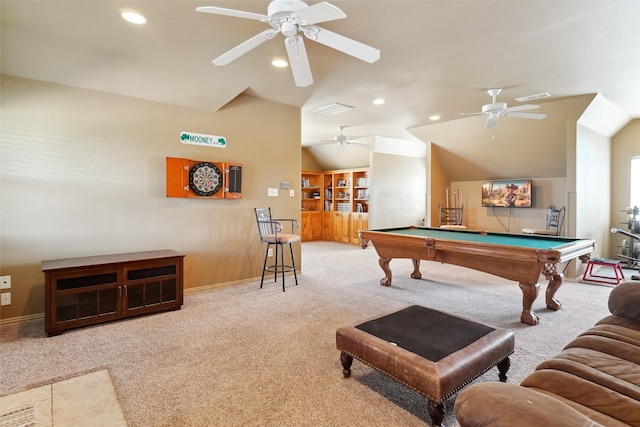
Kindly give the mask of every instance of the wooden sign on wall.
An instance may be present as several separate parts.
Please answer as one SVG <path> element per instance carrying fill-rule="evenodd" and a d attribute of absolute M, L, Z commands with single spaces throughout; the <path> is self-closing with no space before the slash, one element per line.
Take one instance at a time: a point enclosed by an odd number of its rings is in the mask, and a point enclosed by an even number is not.
<path fill-rule="evenodd" d="M 242 164 L 238 163 L 216 162 L 166 157 L 166 197 L 195 198 L 219 198 L 233 199 L 242 198 L 241 184 Z"/>

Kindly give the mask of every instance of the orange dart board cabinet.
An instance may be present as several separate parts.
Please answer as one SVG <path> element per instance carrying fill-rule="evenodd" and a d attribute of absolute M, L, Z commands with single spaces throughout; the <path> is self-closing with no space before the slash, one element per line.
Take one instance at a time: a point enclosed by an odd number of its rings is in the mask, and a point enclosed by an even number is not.
<path fill-rule="evenodd" d="M 166 157 L 166 196 L 184 198 L 235 199 L 242 198 L 242 163 L 218 162 Z"/>

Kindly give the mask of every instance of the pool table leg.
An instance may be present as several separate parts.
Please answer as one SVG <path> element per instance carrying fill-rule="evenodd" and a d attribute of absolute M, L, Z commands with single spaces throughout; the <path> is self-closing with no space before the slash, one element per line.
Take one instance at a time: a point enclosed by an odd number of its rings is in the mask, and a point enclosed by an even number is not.
<path fill-rule="evenodd" d="M 383 270 L 385 274 L 384 278 L 380 280 L 380 285 L 385 286 L 390 286 L 392 282 L 392 274 L 389 265 L 391 258 L 387 258 L 379 257 L 379 265 Z M 420 266 L 420 259 L 412 259 L 414 271 L 411 273 L 410 277 L 414 279 L 421 279 Z"/>
<path fill-rule="evenodd" d="M 379 264 L 385 274 L 384 278 L 380 280 L 380 285 L 385 286 L 390 286 L 392 281 L 392 274 L 389 265 L 391 258 L 386 258 L 380 257 L 379 260 Z"/>
<path fill-rule="evenodd" d="M 560 302 L 554 298 L 556 292 L 562 284 L 562 275 L 558 274 L 555 274 L 550 277 L 545 296 L 546 300 L 546 305 L 548 309 L 556 311 L 560 309 L 562 306 Z"/>
<path fill-rule="evenodd" d="M 522 323 L 530 325 L 536 325 L 539 323 L 539 319 L 537 315 L 532 311 L 532 307 L 533 303 L 537 297 L 539 292 L 539 284 L 527 284 L 520 281 L 519 286 L 523 294 L 523 309 L 520 319 Z"/>
<path fill-rule="evenodd" d="M 411 274 L 410 277 L 414 279 L 421 279 L 420 266 L 420 260 L 418 259 L 412 259 L 414 270 Z"/>

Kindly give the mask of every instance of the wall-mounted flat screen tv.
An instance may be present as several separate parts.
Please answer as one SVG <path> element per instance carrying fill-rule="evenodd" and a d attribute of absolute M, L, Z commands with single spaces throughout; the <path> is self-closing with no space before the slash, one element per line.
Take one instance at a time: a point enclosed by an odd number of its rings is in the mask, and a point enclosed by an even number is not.
<path fill-rule="evenodd" d="M 528 208 L 532 206 L 532 179 L 514 179 L 512 180 L 486 181 L 482 183 L 482 207 L 503 207 Z"/>

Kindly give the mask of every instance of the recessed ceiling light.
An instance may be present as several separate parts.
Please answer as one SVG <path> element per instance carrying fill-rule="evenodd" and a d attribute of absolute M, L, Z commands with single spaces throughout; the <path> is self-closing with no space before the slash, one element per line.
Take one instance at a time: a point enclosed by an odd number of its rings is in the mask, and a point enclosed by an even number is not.
<path fill-rule="evenodd" d="M 275 59 L 270 63 L 274 66 L 279 68 L 283 68 L 288 66 L 288 62 L 282 59 Z"/>
<path fill-rule="evenodd" d="M 383 98 L 380 98 L 373 100 L 373 104 L 376 105 L 381 105 L 385 103 L 385 99 Z"/>
<path fill-rule="evenodd" d="M 141 25 L 146 23 L 147 21 L 145 17 L 133 11 L 125 11 L 121 12 L 121 17 L 127 21 L 134 24 Z"/>
<path fill-rule="evenodd" d="M 439 115 L 433 115 L 429 117 L 430 120 L 435 121 L 440 120 L 441 116 Z"/>

